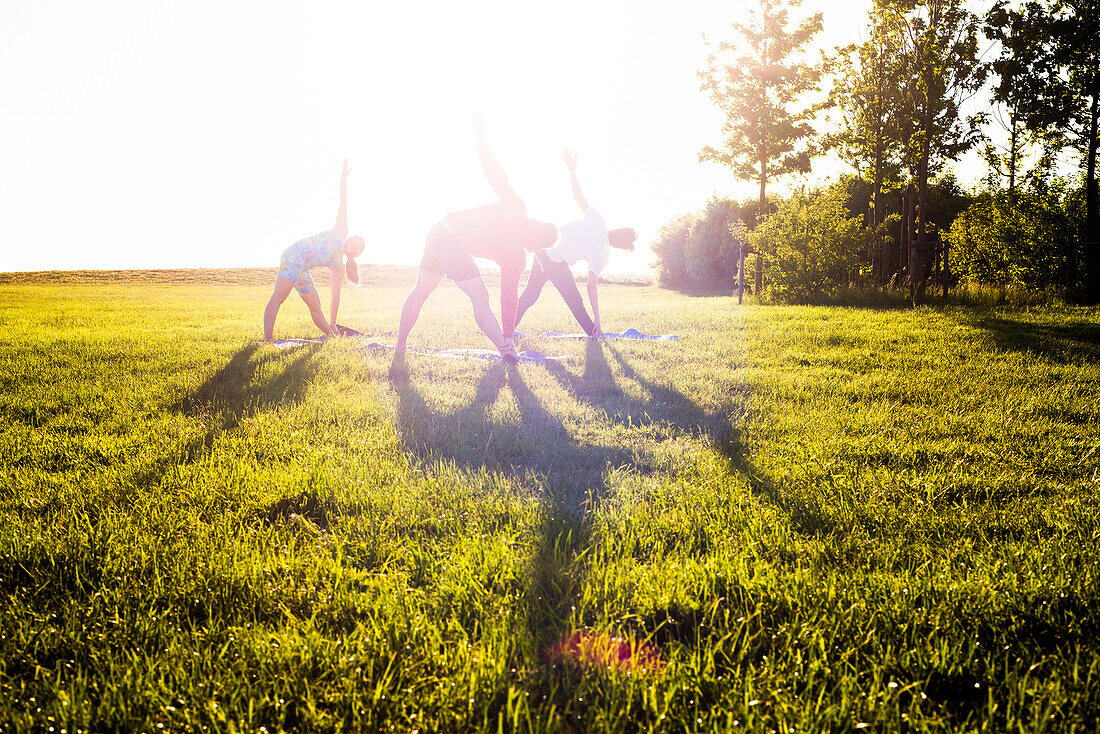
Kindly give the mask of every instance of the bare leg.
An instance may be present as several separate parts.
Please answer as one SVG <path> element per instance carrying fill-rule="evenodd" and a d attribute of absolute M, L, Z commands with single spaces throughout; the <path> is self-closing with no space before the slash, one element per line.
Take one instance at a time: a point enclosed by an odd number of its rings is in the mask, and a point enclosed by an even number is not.
<path fill-rule="evenodd" d="M 286 299 L 293 287 L 293 283 L 289 279 L 277 276 L 275 284 L 274 291 L 265 309 L 264 316 L 264 338 L 265 342 L 270 343 L 273 339 L 273 329 L 277 314 L 281 305 Z"/>
<path fill-rule="evenodd" d="M 416 282 L 413 289 L 405 300 L 401 311 L 398 334 L 395 347 L 398 352 L 404 352 L 408 336 L 418 319 L 421 309 L 429 296 L 439 284 L 443 276 L 437 273 L 419 269 Z"/>
<path fill-rule="evenodd" d="M 577 321 L 587 335 L 591 336 L 595 329 L 594 322 L 588 314 L 572 273 L 568 266 L 564 263 L 556 263 L 548 261 L 545 269 L 546 275 L 551 281 L 559 292 Z"/>
<path fill-rule="evenodd" d="M 301 295 L 309 310 L 312 318 L 315 324 L 326 336 L 335 336 L 329 324 L 324 316 L 319 296 L 316 290 Z"/>
<path fill-rule="evenodd" d="M 481 275 L 473 278 L 455 283 L 470 299 L 474 314 L 475 320 L 481 330 L 493 343 L 496 348 L 501 349 L 504 345 L 504 337 L 500 326 L 489 305 L 489 292 Z"/>
<path fill-rule="evenodd" d="M 546 273 L 540 258 L 541 252 L 537 252 L 533 259 L 531 271 L 525 288 L 519 299 L 515 324 L 517 328 L 525 313 L 537 300 L 547 279 Z"/>

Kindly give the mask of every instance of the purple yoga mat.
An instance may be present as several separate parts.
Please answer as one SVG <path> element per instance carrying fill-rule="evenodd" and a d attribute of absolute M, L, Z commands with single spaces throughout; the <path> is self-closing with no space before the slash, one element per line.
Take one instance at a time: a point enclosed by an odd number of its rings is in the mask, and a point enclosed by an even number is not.
<path fill-rule="evenodd" d="M 458 348 L 441 350 L 421 349 L 411 349 L 407 351 L 418 354 L 454 359 L 461 358 L 474 358 L 493 361 L 502 361 L 502 356 L 497 350 L 489 349 L 469 349 Z M 531 363 L 535 364 L 564 361 L 570 358 L 566 355 L 545 355 L 533 350 L 525 350 L 517 353 L 517 361 L 523 363 Z M 394 350 L 394 345 L 378 343 L 371 343 L 362 348 L 365 350 L 376 351 L 383 350 Z"/>

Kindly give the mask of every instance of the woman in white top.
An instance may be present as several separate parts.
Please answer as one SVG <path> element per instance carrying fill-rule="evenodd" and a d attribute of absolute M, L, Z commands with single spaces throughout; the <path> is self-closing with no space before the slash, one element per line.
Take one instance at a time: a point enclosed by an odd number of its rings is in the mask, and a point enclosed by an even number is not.
<path fill-rule="evenodd" d="M 588 204 L 581 190 L 576 173 L 576 156 L 567 149 L 563 157 L 570 174 L 573 195 L 584 215 L 583 219 L 560 226 L 560 239 L 554 247 L 536 252 L 528 282 L 519 300 L 516 322 L 517 326 L 524 314 L 537 300 L 547 279 L 554 284 L 585 333 L 591 336 L 602 336 L 598 298 L 598 276 L 607 264 L 611 247 L 633 251 L 636 235 L 632 227 L 608 230 L 600 213 Z M 589 317 L 569 266 L 583 260 L 588 265 L 587 288 L 593 316 Z"/>

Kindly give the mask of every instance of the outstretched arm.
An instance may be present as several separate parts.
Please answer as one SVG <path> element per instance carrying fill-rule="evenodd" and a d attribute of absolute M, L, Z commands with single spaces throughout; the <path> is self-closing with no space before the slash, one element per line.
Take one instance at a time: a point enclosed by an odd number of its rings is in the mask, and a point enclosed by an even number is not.
<path fill-rule="evenodd" d="M 510 185 L 502 168 L 485 141 L 484 136 L 484 121 L 479 113 L 475 118 L 474 127 L 475 144 L 484 173 L 494 191 L 501 200 L 520 199 Z"/>
<path fill-rule="evenodd" d="M 343 171 L 341 176 L 340 191 L 340 202 L 336 222 L 332 230 L 335 236 L 341 240 L 345 239 L 348 233 L 347 212 L 347 195 L 346 178 L 351 171 L 348 167 L 348 162 L 346 158 L 343 165 Z"/>
<path fill-rule="evenodd" d="M 593 312 L 594 332 L 591 336 L 603 337 L 600 321 L 600 316 L 598 298 L 598 276 L 589 270 L 587 278 L 587 288 L 589 300 Z"/>
<path fill-rule="evenodd" d="M 582 212 L 586 212 L 590 207 L 580 187 L 576 172 L 577 157 L 570 149 L 566 149 L 563 153 L 563 158 L 570 174 L 572 192 L 576 201 Z"/>

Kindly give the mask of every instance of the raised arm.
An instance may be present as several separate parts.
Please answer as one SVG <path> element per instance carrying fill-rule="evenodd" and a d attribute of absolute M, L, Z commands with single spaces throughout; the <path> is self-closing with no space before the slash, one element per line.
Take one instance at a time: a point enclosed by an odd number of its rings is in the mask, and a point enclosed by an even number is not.
<path fill-rule="evenodd" d="M 511 187 L 503 170 L 484 139 L 484 121 L 479 113 L 475 118 L 474 127 L 475 144 L 484 173 L 494 191 L 501 200 L 520 199 Z"/>
<path fill-rule="evenodd" d="M 351 171 L 348 167 L 348 161 L 345 159 L 341 176 L 340 191 L 340 202 L 336 222 L 332 230 L 336 237 L 342 240 L 346 239 L 348 232 L 347 211 L 348 213 L 346 178 Z"/>
<path fill-rule="evenodd" d="M 588 210 L 589 205 L 580 187 L 576 172 L 577 157 L 570 149 L 566 149 L 563 153 L 563 158 L 570 174 L 572 192 L 577 203 L 583 213 Z"/>

